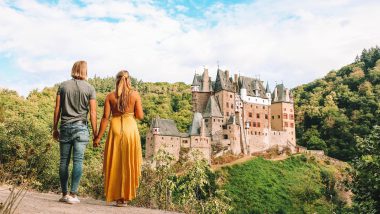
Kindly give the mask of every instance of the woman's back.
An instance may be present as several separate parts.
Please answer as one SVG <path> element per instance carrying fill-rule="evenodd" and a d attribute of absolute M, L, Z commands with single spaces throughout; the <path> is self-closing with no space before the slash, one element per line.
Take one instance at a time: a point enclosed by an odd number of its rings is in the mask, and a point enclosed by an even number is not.
<path fill-rule="evenodd" d="M 121 112 L 118 108 L 118 101 L 117 96 L 115 91 L 108 94 L 107 97 L 110 105 L 110 109 L 112 114 L 112 116 L 119 116 L 126 113 L 133 113 L 136 119 L 142 119 L 143 117 L 143 112 L 141 103 L 141 99 L 139 94 L 137 91 L 131 90 L 129 93 L 128 97 L 128 102 L 124 112 Z"/>

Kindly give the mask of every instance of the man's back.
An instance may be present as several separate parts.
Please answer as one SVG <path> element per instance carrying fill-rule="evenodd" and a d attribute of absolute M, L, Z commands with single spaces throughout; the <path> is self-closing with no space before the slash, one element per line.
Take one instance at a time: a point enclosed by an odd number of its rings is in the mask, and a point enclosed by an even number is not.
<path fill-rule="evenodd" d="M 84 80 L 73 79 L 66 81 L 61 84 L 56 95 L 60 95 L 61 117 L 61 124 L 70 123 L 78 121 L 87 121 L 87 117 L 89 110 L 89 103 L 90 99 L 95 99 L 96 95 L 94 87 Z"/>

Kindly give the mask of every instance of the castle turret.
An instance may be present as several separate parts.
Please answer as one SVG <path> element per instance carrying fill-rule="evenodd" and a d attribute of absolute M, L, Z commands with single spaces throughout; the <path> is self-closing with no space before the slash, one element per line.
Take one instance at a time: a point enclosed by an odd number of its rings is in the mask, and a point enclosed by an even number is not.
<path fill-rule="evenodd" d="M 200 85 L 201 85 L 199 81 L 199 75 L 195 73 L 194 76 L 193 81 L 191 87 L 192 92 L 196 92 L 200 90 Z"/>
<path fill-rule="evenodd" d="M 266 90 L 266 96 L 267 96 L 269 100 L 269 105 L 271 102 L 271 92 L 270 91 L 269 84 L 267 81 Z"/>
<path fill-rule="evenodd" d="M 254 90 L 255 96 L 259 96 L 259 92 L 260 88 L 259 87 L 257 79 L 255 82 Z"/>
<path fill-rule="evenodd" d="M 247 95 L 247 89 L 245 87 L 244 83 L 244 79 L 242 79 L 242 84 L 240 85 L 242 85 L 240 89 L 240 95 L 242 99 L 243 101 Z"/>
<path fill-rule="evenodd" d="M 158 122 L 159 118 L 158 116 L 154 119 L 152 129 L 153 127 L 153 135 L 158 135 L 160 134 L 160 130 Z"/>

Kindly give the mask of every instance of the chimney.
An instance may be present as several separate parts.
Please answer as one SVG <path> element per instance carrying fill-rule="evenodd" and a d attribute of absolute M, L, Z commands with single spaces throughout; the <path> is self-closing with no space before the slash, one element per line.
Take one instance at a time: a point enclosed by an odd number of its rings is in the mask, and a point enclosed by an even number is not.
<path fill-rule="evenodd" d="M 237 83 L 238 79 L 238 74 L 234 74 L 234 82 Z"/>

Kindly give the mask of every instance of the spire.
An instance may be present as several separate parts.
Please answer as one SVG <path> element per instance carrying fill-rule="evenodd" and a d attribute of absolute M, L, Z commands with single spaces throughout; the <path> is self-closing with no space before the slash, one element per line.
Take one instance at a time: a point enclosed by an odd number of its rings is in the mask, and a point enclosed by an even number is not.
<path fill-rule="evenodd" d="M 266 93 L 270 93 L 269 83 L 267 81 L 266 88 Z"/>
<path fill-rule="evenodd" d="M 158 114 L 154 120 L 153 118 L 153 128 L 159 128 L 158 119 L 159 121 L 159 117 Z"/>
<path fill-rule="evenodd" d="M 200 86 L 200 82 L 198 80 L 198 76 L 195 72 L 192 84 L 192 86 Z"/>

